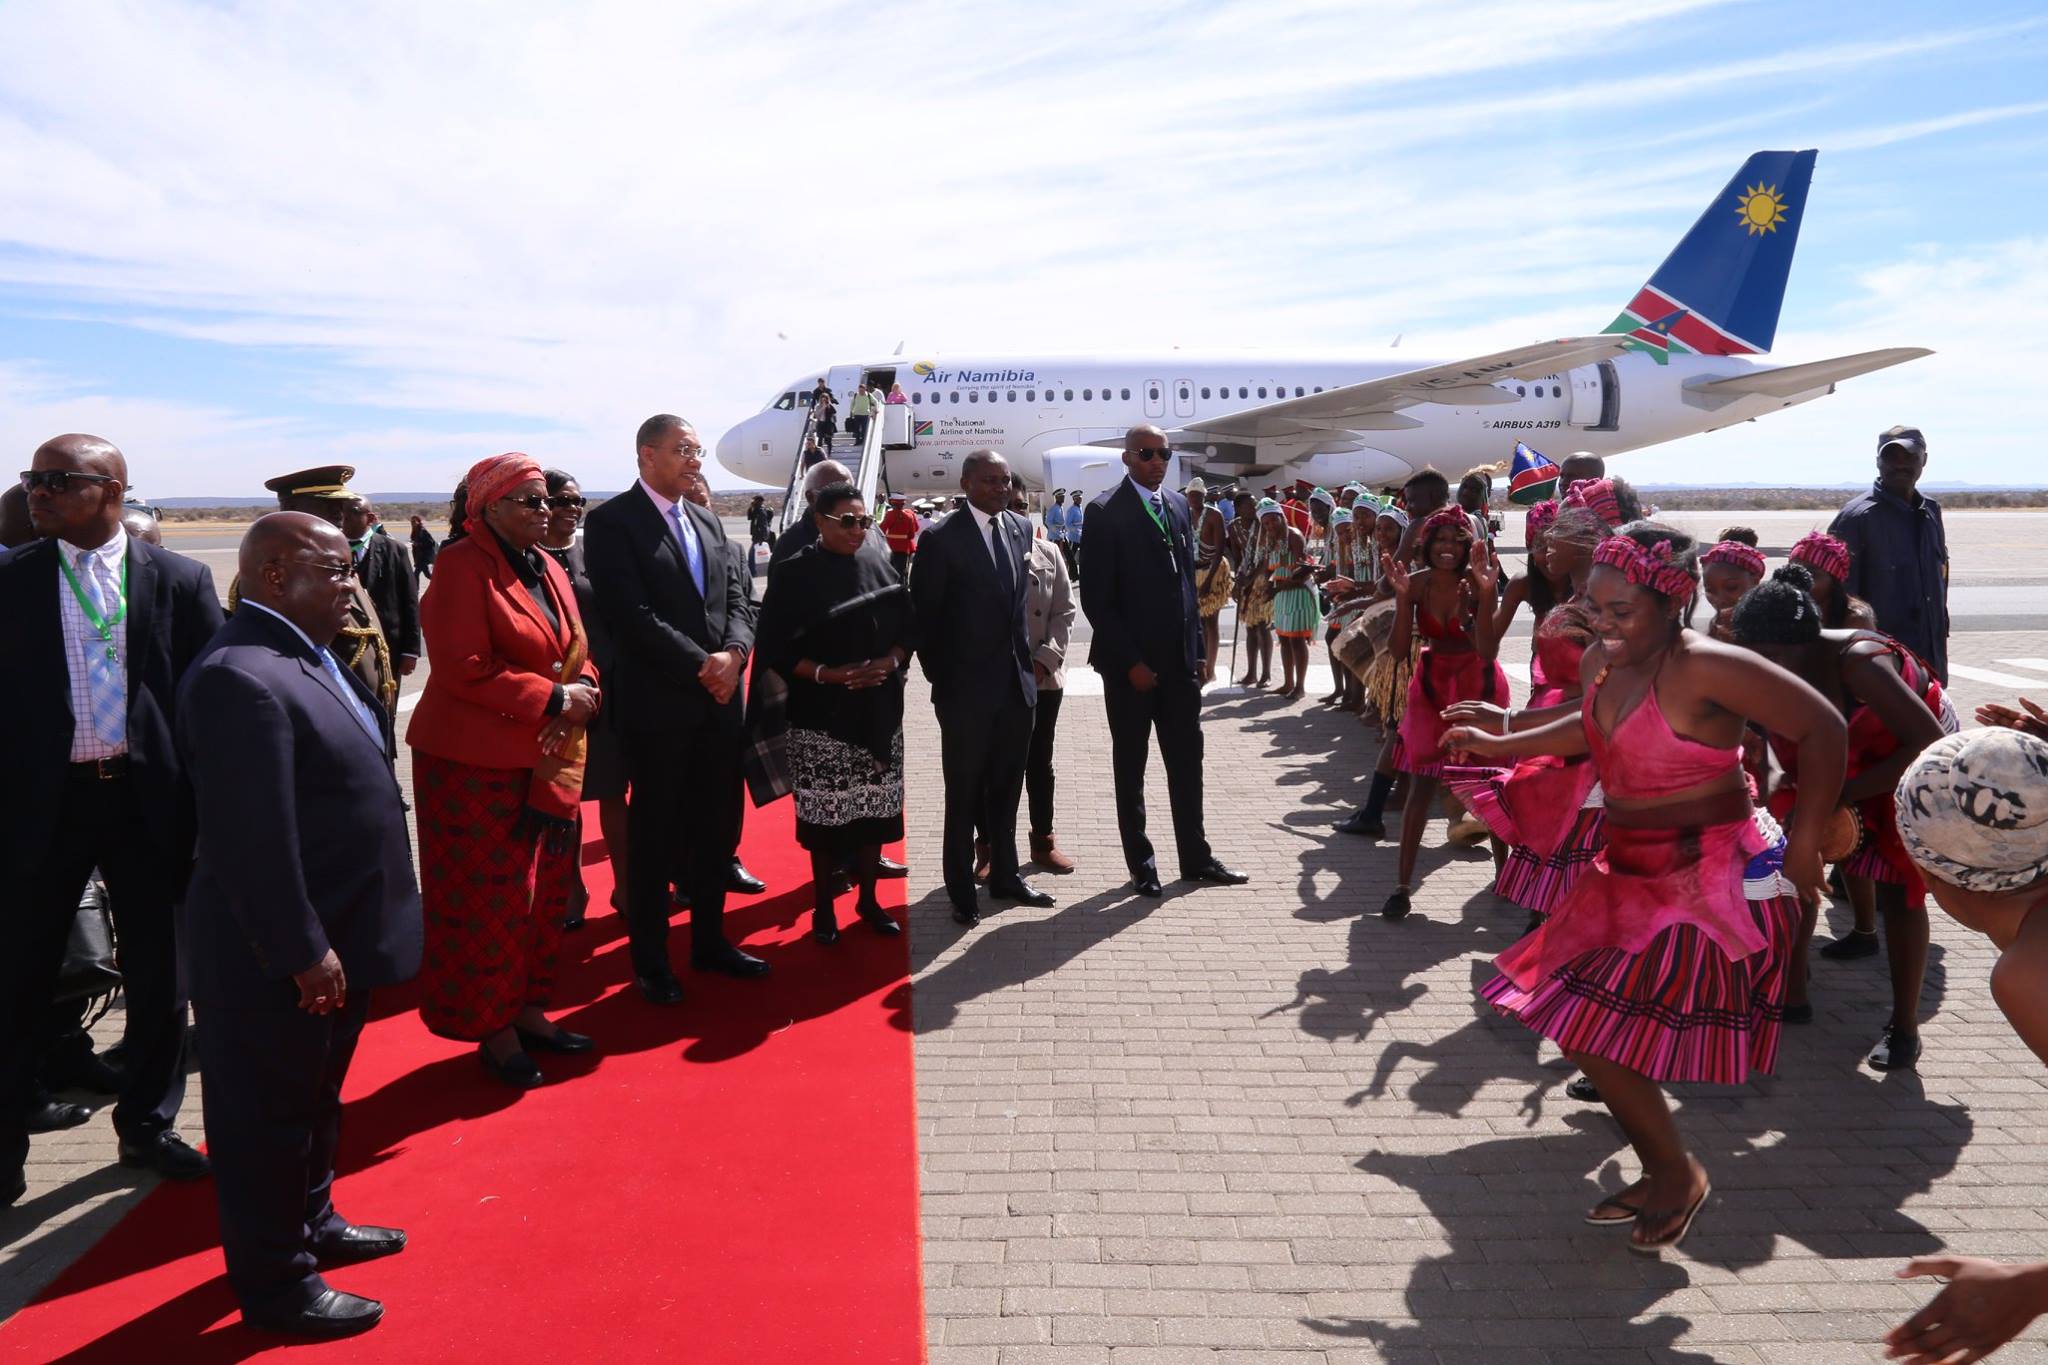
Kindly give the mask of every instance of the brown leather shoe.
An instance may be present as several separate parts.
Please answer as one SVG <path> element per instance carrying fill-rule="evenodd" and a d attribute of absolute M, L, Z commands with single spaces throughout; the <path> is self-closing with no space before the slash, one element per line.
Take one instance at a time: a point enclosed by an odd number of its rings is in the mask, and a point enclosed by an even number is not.
<path fill-rule="evenodd" d="M 1042 835 L 1034 834 L 1030 836 L 1030 860 L 1045 871 L 1063 875 L 1074 871 L 1076 865 L 1072 859 L 1058 849 L 1055 835 L 1049 833 Z"/>
<path fill-rule="evenodd" d="M 992 857 L 990 845 L 986 839 L 977 839 L 975 843 L 975 862 L 974 879 L 978 882 L 986 882 L 991 872 Z"/>

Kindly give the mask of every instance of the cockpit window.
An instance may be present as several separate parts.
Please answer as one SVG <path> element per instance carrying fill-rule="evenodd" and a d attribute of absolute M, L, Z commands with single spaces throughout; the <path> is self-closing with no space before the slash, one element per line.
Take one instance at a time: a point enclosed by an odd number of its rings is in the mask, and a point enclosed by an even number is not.
<path fill-rule="evenodd" d="M 789 411 L 795 409 L 797 396 L 794 392 L 784 392 L 773 405 L 773 410 L 782 411 Z"/>

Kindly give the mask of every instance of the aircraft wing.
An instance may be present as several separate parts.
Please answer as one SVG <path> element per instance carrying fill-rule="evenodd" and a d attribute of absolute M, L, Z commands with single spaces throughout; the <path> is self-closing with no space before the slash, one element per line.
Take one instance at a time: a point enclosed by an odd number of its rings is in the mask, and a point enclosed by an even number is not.
<path fill-rule="evenodd" d="M 1788 398 L 1852 378 L 1933 354 L 1927 348 L 1903 347 L 1882 349 L 1803 364 L 1764 369 L 1720 379 L 1700 381 L 1686 386 L 1689 395 L 1726 399 L 1752 395 Z"/>
<path fill-rule="evenodd" d="M 1634 343 L 1626 334 L 1602 334 L 1541 342 L 1469 359 L 1407 371 L 1296 398 L 1285 399 L 1179 426 L 1175 434 L 1239 441 L 1271 440 L 1347 431 L 1402 429 L 1420 424 L 1399 410 L 1422 402 L 1472 406 L 1512 403 L 1515 397 L 1493 386 L 1500 380 L 1542 377 L 1619 355 Z"/>

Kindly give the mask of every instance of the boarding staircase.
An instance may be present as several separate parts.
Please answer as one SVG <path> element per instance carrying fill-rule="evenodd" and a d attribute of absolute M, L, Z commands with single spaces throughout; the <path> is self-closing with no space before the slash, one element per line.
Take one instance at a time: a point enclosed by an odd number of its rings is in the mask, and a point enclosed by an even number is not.
<path fill-rule="evenodd" d="M 914 441 L 908 408 L 877 403 L 863 439 L 858 441 L 848 432 L 839 431 L 825 453 L 827 458 L 838 460 L 853 472 L 854 481 L 869 512 L 879 518 L 881 510 L 879 500 L 887 495 L 885 448 L 908 448 Z M 806 513 L 803 453 L 816 429 L 814 417 L 808 414 L 797 441 L 781 511 L 774 525 L 778 535 Z"/>

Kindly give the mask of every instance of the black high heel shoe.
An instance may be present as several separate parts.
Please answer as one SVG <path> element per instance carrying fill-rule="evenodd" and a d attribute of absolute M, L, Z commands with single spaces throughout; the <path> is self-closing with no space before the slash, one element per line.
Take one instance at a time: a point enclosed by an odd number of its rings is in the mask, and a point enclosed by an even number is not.
<path fill-rule="evenodd" d="M 834 911 L 829 907 L 814 909 L 812 936 L 818 943 L 829 946 L 836 943 L 840 936 Z"/>
<path fill-rule="evenodd" d="M 552 1034 L 537 1033 L 515 1025 L 515 1033 L 525 1050 L 565 1054 L 582 1054 L 594 1050 L 594 1039 L 557 1026 Z"/>
<path fill-rule="evenodd" d="M 876 932 L 884 936 L 898 936 L 902 931 L 901 925 L 879 905 L 878 901 L 862 901 L 855 906 L 860 919 Z"/>
<path fill-rule="evenodd" d="M 515 1089 L 531 1089 L 544 1084 L 545 1078 L 531 1058 L 522 1050 L 501 1061 L 494 1057 L 486 1044 L 479 1043 L 478 1054 L 485 1069 L 502 1084 Z"/>

